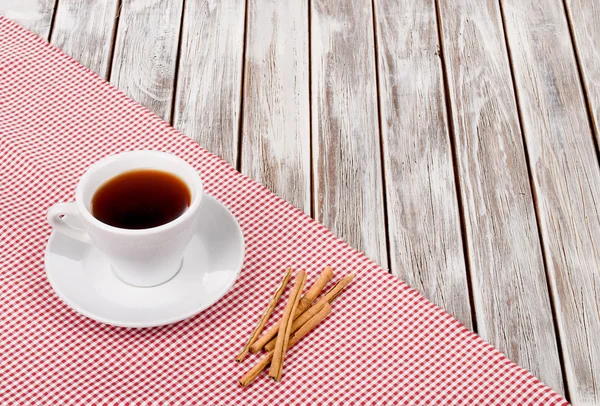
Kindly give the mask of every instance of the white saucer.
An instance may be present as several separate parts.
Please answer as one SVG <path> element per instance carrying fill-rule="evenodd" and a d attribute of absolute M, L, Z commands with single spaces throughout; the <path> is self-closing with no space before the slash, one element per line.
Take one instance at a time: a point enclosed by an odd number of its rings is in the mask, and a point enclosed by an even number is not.
<path fill-rule="evenodd" d="M 46 275 L 55 292 L 65 303 L 79 313 L 100 322 L 123 327 L 149 327 L 163 325 L 179 321 L 195 315 L 216 302 L 228 292 L 239 275 L 244 260 L 244 244 L 242 232 L 236 220 L 226 207 L 211 196 L 205 195 L 196 233 L 185 251 L 182 268 L 173 278 L 159 286 L 145 288 L 135 287 L 120 280 L 113 272 L 108 262 L 96 248 L 55 231 L 50 236 L 45 254 Z"/>

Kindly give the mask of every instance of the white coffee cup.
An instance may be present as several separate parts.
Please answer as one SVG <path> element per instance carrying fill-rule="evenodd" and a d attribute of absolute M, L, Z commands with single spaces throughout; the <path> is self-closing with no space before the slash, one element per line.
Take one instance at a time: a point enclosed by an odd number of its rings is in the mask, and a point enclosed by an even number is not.
<path fill-rule="evenodd" d="M 80 180 L 75 192 L 75 202 L 54 204 L 48 211 L 48 221 L 55 230 L 76 239 L 89 242 L 99 249 L 107 258 L 117 276 L 125 282 L 135 286 L 148 287 L 161 284 L 173 277 L 182 265 L 184 250 L 192 238 L 199 215 L 203 194 L 203 186 L 199 175 L 195 169 L 183 160 L 171 154 L 154 151 L 132 151 L 109 156 L 90 166 Z M 108 225 L 95 218 L 91 212 L 91 201 L 97 189 L 110 179 L 122 173 L 139 169 L 152 169 L 164 171 L 178 176 L 188 187 L 191 193 L 191 203 L 185 212 L 173 221 L 154 228 L 142 229 L 124 229 Z"/>

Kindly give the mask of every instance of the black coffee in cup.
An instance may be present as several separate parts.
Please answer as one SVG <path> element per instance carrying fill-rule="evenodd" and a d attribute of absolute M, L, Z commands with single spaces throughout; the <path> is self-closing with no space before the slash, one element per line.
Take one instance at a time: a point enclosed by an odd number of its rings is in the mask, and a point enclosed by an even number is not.
<path fill-rule="evenodd" d="M 91 203 L 91 212 L 94 217 L 104 223 L 115 227 L 127 229 L 144 229 L 156 227 L 171 222 L 184 213 L 191 203 L 191 194 L 189 188 L 178 176 L 164 171 L 148 169 L 141 169 L 123 173 L 114 177 L 103 184 L 94 194 Z"/>

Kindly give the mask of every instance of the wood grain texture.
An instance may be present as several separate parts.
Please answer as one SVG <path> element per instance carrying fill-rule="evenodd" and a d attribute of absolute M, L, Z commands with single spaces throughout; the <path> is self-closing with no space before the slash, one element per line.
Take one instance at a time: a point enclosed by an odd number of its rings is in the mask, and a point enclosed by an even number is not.
<path fill-rule="evenodd" d="M 314 217 L 354 247 L 364 252 L 384 268 L 388 267 L 386 250 L 382 176 L 380 152 L 372 10 L 370 0 L 348 0 L 332 2 L 324 0 L 312 0 L 311 5 L 311 78 L 312 136 L 315 210 Z"/>
<path fill-rule="evenodd" d="M 78 0 L 61 0 L 57 7 L 52 37 L 50 42 L 67 54 L 102 77 L 107 77 L 113 43 L 113 35 L 117 12 L 118 0 L 98 0 L 93 2 Z"/>
<path fill-rule="evenodd" d="M 2 0 L 0 3 L 0 14 L 14 21 L 41 37 L 48 41 L 51 27 L 55 4 L 55 0 Z"/>
<path fill-rule="evenodd" d="M 473 294 L 478 333 L 502 351 L 513 361 L 530 370 L 544 382 L 560 393 L 564 393 L 551 307 L 524 148 L 517 110 L 499 6 L 496 1 L 465 0 L 459 2 L 439 1 L 439 13 L 449 95 L 452 107 L 452 124 L 462 201 Z"/>
<path fill-rule="evenodd" d="M 573 41 L 576 47 L 576 53 L 581 69 L 581 73 L 589 105 L 589 107 L 597 141 L 600 142 L 600 47 L 600 2 L 593 0 L 565 0 L 565 3 L 573 36 Z"/>
<path fill-rule="evenodd" d="M 402 279 L 421 292 L 429 299 L 454 315 L 457 319 L 470 328 L 472 324 L 464 256 L 450 142 L 447 121 L 434 1 L 410 0 L 377 0 L 375 4 L 383 148 L 390 246 L 391 269 Z"/>
<path fill-rule="evenodd" d="M 568 27 L 563 5 L 559 0 L 539 2 L 532 0 L 502 1 L 524 133 L 527 144 L 537 203 L 539 220 L 561 341 L 567 383 L 571 400 L 574 405 L 600 404 L 600 286 L 600 215 L 598 211 L 600 199 L 600 172 Z"/>
<path fill-rule="evenodd" d="M 306 0 L 248 0 L 248 25 L 245 68 L 243 127 L 242 140 L 242 172 L 261 183 L 278 195 L 310 215 L 311 209 L 309 83 L 308 42 L 309 38 L 308 19 L 308 4 Z"/>
<path fill-rule="evenodd" d="M 213 153 L 221 157 L 232 165 L 237 167 L 242 69 L 243 65 L 245 0 L 203 0 L 205 1 L 186 1 L 183 19 L 181 46 L 177 83 L 174 117 L 174 126 Z"/>
<path fill-rule="evenodd" d="M 166 121 L 170 121 L 180 26 L 183 0 L 127 0 L 122 3 L 113 59 L 110 82 L 123 91 L 129 96 L 161 117 Z"/>

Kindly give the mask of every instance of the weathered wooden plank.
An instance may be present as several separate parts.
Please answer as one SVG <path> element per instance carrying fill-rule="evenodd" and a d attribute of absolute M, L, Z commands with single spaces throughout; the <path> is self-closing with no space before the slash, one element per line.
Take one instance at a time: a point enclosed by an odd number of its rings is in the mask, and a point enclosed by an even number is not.
<path fill-rule="evenodd" d="M 526 139 L 538 210 L 538 215 L 561 341 L 567 385 L 573 405 L 600 404 L 600 281 L 600 215 L 598 211 L 600 199 L 600 172 L 567 22 L 562 2 L 558 0 L 539 2 L 532 0 L 502 1 L 502 3 L 524 133 Z"/>
<path fill-rule="evenodd" d="M 311 215 L 310 141 L 308 38 L 308 1 L 288 0 L 248 0 L 248 25 L 245 67 L 244 99 L 241 171 L 263 184 L 275 193 Z"/>
<path fill-rule="evenodd" d="M 378 57 L 381 122 L 389 230 L 391 269 L 396 274 L 431 300 L 448 311 L 471 329 L 472 324 L 464 256 L 450 142 L 444 98 L 443 79 L 439 55 L 438 34 L 434 1 L 408 0 L 401 1 L 375 0 L 375 9 Z"/>
<path fill-rule="evenodd" d="M 581 69 L 581 73 L 588 101 L 596 138 L 600 142 L 600 28 L 600 2 L 593 0 L 565 0 L 566 7 L 572 31 L 574 44 L 576 45 L 576 53 Z"/>
<path fill-rule="evenodd" d="M 178 45 L 183 0 L 132 0 L 123 2 L 120 12 L 120 16 L 114 52 L 110 82 L 135 100 L 166 120 L 170 120 Z"/>
<path fill-rule="evenodd" d="M 55 4 L 56 0 L 18 0 L 12 1 L 8 0 L 0 1 L 0 14 L 14 21 L 41 37 L 47 40 L 49 36 L 51 27 Z"/>
<path fill-rule="evenodd" d="M 311 74 L 312 136 L 314 183 L 314 217 L 354 247 L 364 252 L 384 267 L 388 267 L 386 251 L 382 177 L 378 121 L 372 12 L 371 2 L 366 0 L 348 0 L 332 2 L 324 0 L 312 0 L 311 5 Z"/>
<path fill-rule="evenodd" d="M 439 11 L 442 34 L 442 48 L 446 70 L 457 164 L 474 303 L 478 333 L 506 354 L 509 358 L 528 369 L 559 393 L 564 392 L 552 313 L 526 160 L 513 88 L 499 5 L 495 0 L 439 1 Z"/>
<path fill-rule="evenodd" d="M 113 38 L 118 4 L 117 0 L 100 0 L 91 2 L 76 0 L 62 0 L 58 3 L 52 35 L 51 43 L 102 77 L 107 77 L 113 43 Z"/>
<path fill-rule="evenodd" d="M 182 28 L 181 51 L 178 72 L 174 121 L 175 127 L 209 150 L 235 166 L 237 165 L 240 111 L 241 84 L 243 61 L 245 4 L 244 0 L 206 0 L 202 1 L 186 1 Z"/>

